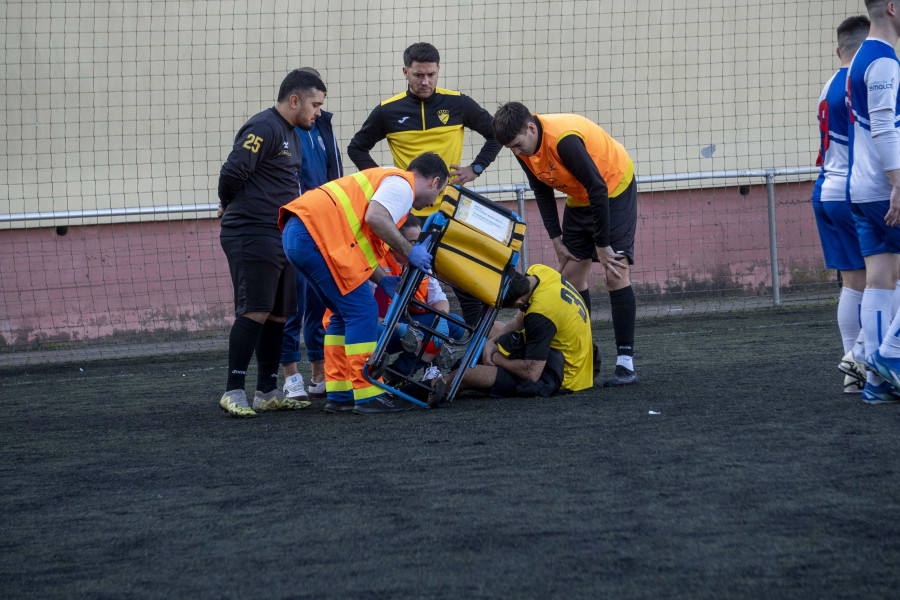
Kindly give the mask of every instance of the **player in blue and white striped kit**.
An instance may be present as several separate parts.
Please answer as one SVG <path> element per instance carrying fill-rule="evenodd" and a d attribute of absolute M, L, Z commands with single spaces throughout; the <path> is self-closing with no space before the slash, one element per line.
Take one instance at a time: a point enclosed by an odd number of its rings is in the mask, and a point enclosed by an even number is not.
<path fill-rule="evenodd" d="M 847 82 L 848 99 L 851 112 L 849 196 L 860 245 L 866 264 L 866 286 L 861 306 L 861 319 L 866 348 L 867 364 L 871 371 L 863 391 L 863 401 L 873 404 L 900 401 L 900 318 L 891 319 L 891 302 L 900 268 L 900 203 L 900 131 L 897 127 L 899 110 L 897 87 L 900 83 L 900 62 L 893 47 L 900 37 L 900 5 L 888 0 L 867 0 L 866 4 L 871 22 L 869 36 L 859 49 L 850 66 Z"/>
<path fill-rule="evenodd" d="M 865 383 L 864 348 L 862 341 L 859 312 L 865 286 L 865 263 L 860 248 L 850 205 L 847 201 L 847 177 L 849 170 L 849 112 L 846 99 L 846 84 L 848 68 L 857 50 L 867 37 L 870 23 L 864 15 L 845 19 L 837 28 L 838 45 L 836 53 L 841 62 L 841 67 L 826 84 L 819 98 L 817 115 L 820 135 L 820 151 L 817 163 L 821 171 L 815 186 L 812 201 L 827 268 L 840 272 L 842 286 L 837 312 L 837 321 L 843 344 L 844 356 L 838 368 L 845 373 L 844 392 L 861 392 Z"/>

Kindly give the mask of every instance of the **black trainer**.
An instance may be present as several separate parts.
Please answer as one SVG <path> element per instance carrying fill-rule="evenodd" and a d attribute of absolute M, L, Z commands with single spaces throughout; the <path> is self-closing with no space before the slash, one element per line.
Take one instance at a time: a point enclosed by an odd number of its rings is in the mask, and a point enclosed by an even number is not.
<path fill-rule="evenodd" d="M 407 400 L 396 397 L 391 394 L 386 393 L 364 403 L 356 404 L 353 409 L 353 414 L 372 414 L 401 412 L 411 409 L 415 405 Z"/>
<path fill-rule="evenodd" d="M 446 394 L 446 383 L 443 378 L 438 378 L 433 383 L 427 399 L 427 404 L 431 407 L 435 407 L 442 402 Z"/>
<path fill-rule="evenodd" d="M 341 412 L 353 411 L 354 407 L 354 402 L 352 400 L 344 402 L 329 401 L 325 404 L 324 408 L 324 412 L 330 414 Z"/>
<path fill-rule="evenodd" d="M 638 381 L 635 371 L 630 370 L 621 365 L 617 365 L 615 369 L 613 377 L 605 381 L 603 385 L 605 387 L 614 387 L 626 385 L 636 384 Z"/>

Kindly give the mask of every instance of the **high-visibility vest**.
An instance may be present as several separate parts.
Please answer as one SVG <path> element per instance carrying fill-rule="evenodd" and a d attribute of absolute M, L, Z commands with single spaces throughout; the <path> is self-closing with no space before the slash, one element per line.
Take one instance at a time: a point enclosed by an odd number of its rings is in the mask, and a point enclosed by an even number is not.
<path fill-rule="evenodd" d="M 388 275 L 401 275 L 403 269 L 390 253 L 388 252 L 381 263 L 382 267 Z M 414 295 L 415 299 L 427 305 L 429 283 L 430 277 L 425 273 Z M 408 308 L 409 312 L 419 314 L 423 314 L 426 310 L 415 306 L 409 303 Z"/>
<path fill-rule="evenodd" d="M 370 200 L 386 176 L 400 176 L 407 180 L 414 191 L 414 178 L 413 173 L 394 168 L 378 168 L 369 169 L 335 180 L 309 191 L 280 209 L 279 226 L 282 230 L 291 216 L 295 215 L 302 220 L 322 254 L 336 283 L 343 294 L 347 294 L 367 281 L 379 264 L 379 259 L 389 250 L 365 221 L 365 216 Z"/>
<path fill-rule="evenodd" d="M 541 145 L 532 156 L 519 156 L 539 180 L 571 197 L 578 204 L 588 204 L 589 200 L 587 192 L 583 185 L 563 166 L 559 157 L 557 145 L 559 141 L 568 135 L 575 135 L 582 139 L 587 150 L 608 188 L 608 197 L 613 198 L 625 190 L 633 178 L 633 164 L 624 147 L 597 124 L 582 116 L 571 114 L 552 114 L 548 115 L 533 115 L 540 121 L 542 129 Z"/>

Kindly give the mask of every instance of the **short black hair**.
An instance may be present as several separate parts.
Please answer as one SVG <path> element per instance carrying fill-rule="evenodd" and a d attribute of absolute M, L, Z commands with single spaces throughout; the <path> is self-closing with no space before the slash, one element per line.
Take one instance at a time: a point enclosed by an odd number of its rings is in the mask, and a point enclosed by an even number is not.
<path fill-rule="evenodd" d="M 310 73 L 318 77 L 324 82 L 324 80 L 321 75 L 321 74 L 318 70 L 313 67 L 307 66 L 303 66 L 305 67 L 301 67 L 297 70 L 304 72 Z"/>
<path fill-rule="evenodd" d="M 317 76 L 307 71 L 299 69 L 294 69 L 284 79 L 280 87 L 277 99 L 279 103 L 287 101 L 289 97 L 293 94 L 303 97 L 310 95 L 315 89 L 326 93 L 327 89 L 323 81 Z"/>
<path fill-rule="evenodd" d="M 870 20 L 866 17 L 861 15 L 847 18 L 838 27 L 836 31 L 838 44 L 841 53 L 847 59 L 856 52 L 868 35 L 870 27 Z"/>
<path fill-rule="evenodd" d="M 886 5 L 889 0 L 865 0 L 865 4 L 868 12 L 871 17 L 878 17 L 882 16 L 885 12 Z"/>
<path fill-rule="evenodd" d="M 437 154 L 433 152 L 426 152 L 413 159 L 407 168 L 408 171 L 415 171 L 427 179 L 431 179 L 439 176 L 443 184 L 449 179 L 449 172 L 446 164 L 442 158 Z"/>
<path fill-rule="evenodd" d="M 511 276 L 506 292 L 500 304 L 500 308 L 511 308 L 518 299 L 529 292 L 531 286 L 527 276 L 522 274 L 515 270 Z"/>
<path fill-rule="evenodd" d="M 507 102 L 498 109 L 493 117 L 492 126 L 495 140 L 502 145 L 509 144 L 517 136 L 525 131 L 528 123 L 536 121 L 530 110 L 524 104 L 517 102 Z"/>
<path fill-rule="evenodd" d="M 423 222 L 421 218 L 411 213 L 408 213 L 405 220 L 398 228 L 401 232 L 407 229 L 414 228 L 412 227 L 422 228 Z"/>
<path fill-rule="evenodd" d="M 410 46 L 404 51 L 403 56 L 404 66 L 408 68 L 411 67 L 413 62 L 426 63 L 435 63 L 440 64 L 440 55 L 438 51 L 432 44 L 425 42 L 419 42 Z"/>

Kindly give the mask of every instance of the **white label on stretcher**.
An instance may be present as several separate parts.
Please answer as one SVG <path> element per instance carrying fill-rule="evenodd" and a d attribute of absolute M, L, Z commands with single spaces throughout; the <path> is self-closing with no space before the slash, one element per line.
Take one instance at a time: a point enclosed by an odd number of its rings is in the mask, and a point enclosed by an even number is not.
<path fill-rule="evenodd" d="M 461 198 L 456 213 L 454 217 L 470 226 L 475 228 L 504 244 L 508 243 L 514 226 L 510 219 L 468 198 Z"/>

